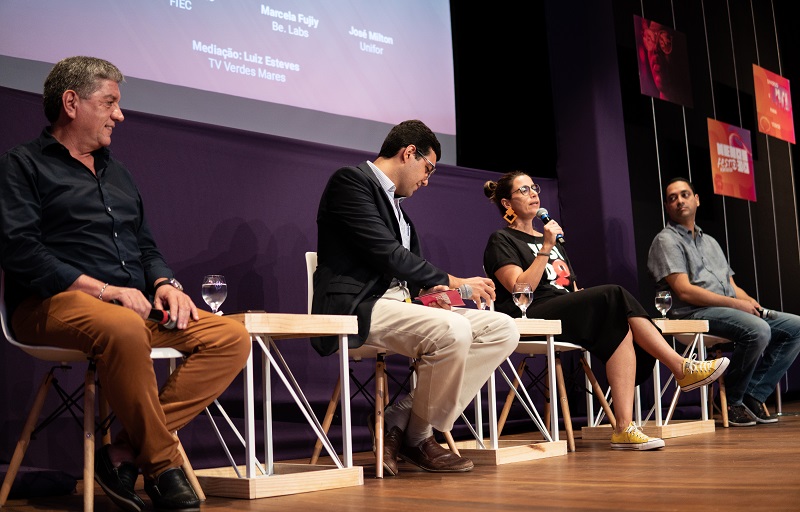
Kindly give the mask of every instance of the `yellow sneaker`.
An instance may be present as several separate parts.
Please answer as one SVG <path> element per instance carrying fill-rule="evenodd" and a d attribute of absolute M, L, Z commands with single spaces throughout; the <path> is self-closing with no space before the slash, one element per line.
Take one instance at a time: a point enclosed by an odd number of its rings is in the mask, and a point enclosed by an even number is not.
<path fill-rule="evenodd" d="M 652 438 L 643 433 L 639 427 L 632 421 L 625 430 L 618 434 L 612 432 L 611 441 L 611 448 L 622 450 L 649 450 L 662 448 L 666 445 L 663 440 L 659 438 Z"/>
<path fill-rule="evenodd" d="M 711 383 L 718 379 L 724 372 L 728 366 L 730 361 L 727 357 L 704 361 L 696 361 L 696 354 L 692 354 L 691 359 L 684 359 L 684 379 L 676 379 L 682 391 L 689 391 Z"/>

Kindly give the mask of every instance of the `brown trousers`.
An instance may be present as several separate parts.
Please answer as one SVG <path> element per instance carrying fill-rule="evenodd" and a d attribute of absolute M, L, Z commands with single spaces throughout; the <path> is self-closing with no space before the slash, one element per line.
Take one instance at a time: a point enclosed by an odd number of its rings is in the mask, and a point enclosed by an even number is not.
<path fill-rule="evenodd" d="M 251 349 L 250 337 L 243 324 L 200 310 L 200 321 L 191 321 L 185 330 L 167 330 L 152 322 L 147 322 L 131 309 L 101 301 L 83 292 L 67 291 L 46 299 L 27 299 L 15 311 L 11 322 L 17 339 L 26 344 L 55 346 L 84 351 L 95 359 L 99 381 L 109 405 L 123 427 L 114 443 L 128 445 L 137 455 L 136 462 L 146 478 L 153 478 L 168 468 L 181 466 L 183 462 L 173 433 L 189 422 L 224 391 L 244 366 Z M 152 347 L 172 347 L 188 355 L 172 374 L 159 392 L 150 352 Z"/>

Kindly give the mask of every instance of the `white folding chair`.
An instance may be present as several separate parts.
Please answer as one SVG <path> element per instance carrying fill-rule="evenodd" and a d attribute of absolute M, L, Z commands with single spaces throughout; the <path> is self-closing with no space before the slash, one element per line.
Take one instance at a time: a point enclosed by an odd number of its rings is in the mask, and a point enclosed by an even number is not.
<path fill-rule="evenodd" d="M 575 452 L 575 444 L 571 416 L 561 361 L 561 353 L 576 350 L 581 351 L 581 363 L 585 376 L 585 386 L 587 405 L 587 421 L 591 421 L 593 414 L 592 395 L 596 396 L 611 425 L 615 427 L 615 418 L 608 402 L 587 361 L 588 353 L 583 347 L 570 343 L 556 340 L 553 344 L 554 354 L 552 364 L 547 360 L 545 370 L 547 374 L 546 386 L 549 390 L 554 379 L 562 413 L 569 451 Z M 515 396 L 524 399 L 517 390 L 527 365 L 526 359 L 538 355 L 543 355 L 549 358 L 547 340 L 521 339 L 514 353 L 526 356 L 515 370 L 509 357 L 507 364 L 515 373 L 515 377 L 508 394 L 498 422 L 498 436 L 501 433 Z M 551 406 L 552 399 L 548 395 L 545 405 L 545 425 L 551 424 L 550 433 L 557 440 L 558 419 L 557 415 L 551 419 Z M 538 427 L 537 418 L 532 415 L 534 409 L 531 398 L 523 387 L 525 401 L 520 403 L 527 404 L 526 410 Z M 555 369 L 555 379 L 550 378 L 550 370 Z"/>
<path fill-rule="evenodd" d="M 380 350 L 368 345 L 362 345 L 361 347 L 348 349 L 349 356 L 355 361 L 361 361 L 365 359 L 375 359 L 375 373 L 374 418 L 375 422 L 372 428 L 375 434 L 376 478 L 383 478 L 383 452 L 384 430 L 384 408 L 389 404 L 388 385 L 385 368 L 385 357 L 391 353 L 384 350 Z M 313 294 L 313 275 L 317 267 L 317 252 L 305 252 L 307 275 L 307 289 L 308 313 L 311 313 Z M 338 377 L 322 423 L 323 431 L 327 434 L 337 407 L 341 390 L 341 377 Z M 322 442 L 318 439 L 315 445 L 310 461 L 311 465 L 317 463 L 322 447 Z M 365 387 L 358 383 L 361 388 Z"/>
<path fill-rule="evenodd" d="M 54 375 L 56 370 L 68 370 L 73 367 L 69 363 L 87 362 L 87 368 L 83 386 L 83 429 L 84 461 L 83 474 L 84 488 L 83 499 L 85 512 L 92 512 L 94 507 L 95 401 L 97 391 L 94 361 L 86 354 L 78 350 L 66 349 L 53 346 L 33 346 L 18 342 L 11 333 L 4 297 L 4 275 L 0 269 L 0 324 L 4 337 L 9 343 L 37 359 L 56 363 L 47 373 L 38 389 L 33 403 L 25 422 L 0 490 L 0 508 L 5 504 L 34 431 L 50 387 L 59 386 Z M 170 359 L 171 370 L 176 362 L 184 357 L 179 351 L 169 348 L 155 348 L 151 353 L 152 359 Z M 185 453 L 179 442 L 179 448 L 184 460 L 184 471 L 201 499 L 206 499 Z M 79 396 L 80 392 L 70 394 L 62 393 L 66 401 L 58 411 L 69 410 L 74 406 L 79 406 L 73 397 Z M 108 417 L 107 405 L 104 400 L 100 400 L 100 414 L 102 419 Z M 110 443 L 110 436 L 106 430 L 103 438 Z"/>

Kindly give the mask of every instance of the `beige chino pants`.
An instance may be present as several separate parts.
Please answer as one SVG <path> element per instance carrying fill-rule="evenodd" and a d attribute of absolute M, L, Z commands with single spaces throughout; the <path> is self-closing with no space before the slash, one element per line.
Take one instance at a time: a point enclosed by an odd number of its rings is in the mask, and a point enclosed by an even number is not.
<path fill-rule="evenodd" d="M 493 372 L 517 347 L 520 335 L 513 318 L 503 313 L 467 308 L 453 308 L 451 311 L 404 302 L 408 292 L 398 286 L 389 289 L 375 304 L 372 314 L 370 332 L 365 344 L 418 359 L 417 382 L 411 410 L 441 432 L 450 431 L 456 419 L 474 398 Z"/>

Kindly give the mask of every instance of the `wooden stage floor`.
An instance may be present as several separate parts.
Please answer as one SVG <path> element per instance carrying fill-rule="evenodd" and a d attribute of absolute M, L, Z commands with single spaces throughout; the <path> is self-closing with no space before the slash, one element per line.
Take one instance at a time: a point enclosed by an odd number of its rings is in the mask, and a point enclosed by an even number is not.
<path fill-rule="evenodd" d="M 607 441 L 576 440 L 577 451 L 564 456 L 493 466 L 478 466 L 470 473 L 444 475 L 428 473 L 401 462 L 399 476 L 374 479 L 374 460 L 371 453 L 355 454 L 355 463 L 364 466 L 364 485 L 278 497 L 247 500 L 209 496 L 201 507 L 203 511 L 309 510 L 322 511 L 413 511 L 518 510 L 715 511 L 800 511 L 800 414 L 800 403 L 784 403 L 783 414 L 777 424 L 723 429 L 717 417 L 716 432 L 666 439 L 666 449 L 647 452 L 612 451 Z M 79 493 L 71 496 L 9 501 L 2 511 L 37 512 L 53 510 L 82 510 L 82 498 Z M 95 485 L 95 511 L 119 511 Z M 502 438 L 535 438 L 531 435 L 517 434 Z M 139 479 L 139 489 L 145 502 L 149 502 Z"/>

